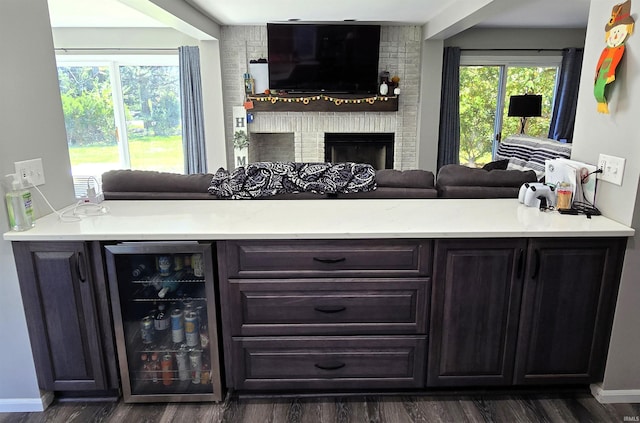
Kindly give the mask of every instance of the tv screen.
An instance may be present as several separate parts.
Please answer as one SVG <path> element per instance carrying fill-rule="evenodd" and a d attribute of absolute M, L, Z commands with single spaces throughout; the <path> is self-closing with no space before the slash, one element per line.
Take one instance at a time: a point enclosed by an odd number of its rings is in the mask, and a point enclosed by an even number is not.
<path fill-rule="evenodd" d="M 269 89 L 293 92 L 369 93 L 377 93 L 380 32 L 380 25 L 341 25 L 319 24 L 267 24 L 268 37 Z"/>

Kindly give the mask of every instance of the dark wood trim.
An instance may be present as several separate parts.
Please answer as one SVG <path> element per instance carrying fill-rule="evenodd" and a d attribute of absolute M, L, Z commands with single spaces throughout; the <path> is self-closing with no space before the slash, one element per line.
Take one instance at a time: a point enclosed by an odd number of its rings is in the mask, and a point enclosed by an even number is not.
<path fill-rule="evenodd" d="M 253 104 L 253 108 L 248 110 L 250 112 L 394 112 L 398 111 L 399 100 L 399 96 L 376 96 L 348 95 L 344 94 L 338 95 L 333 95 L 315 94 L 313 95 L 286 95 L 280 96 L 268 95 L 257 95 L 249 97 Z"/>

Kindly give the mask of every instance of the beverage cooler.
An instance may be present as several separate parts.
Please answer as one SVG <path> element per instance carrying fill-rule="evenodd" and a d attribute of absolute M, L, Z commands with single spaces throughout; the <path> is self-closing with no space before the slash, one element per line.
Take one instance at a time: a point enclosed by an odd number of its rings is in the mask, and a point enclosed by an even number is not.
<path fill-rule="evenodd" d="M 105 246 L 119 364 L 124 402 L 208 401 L 221 401 L 221 391 L 214 281 L 212 243 L 164 242 L 127 242 Z"/>

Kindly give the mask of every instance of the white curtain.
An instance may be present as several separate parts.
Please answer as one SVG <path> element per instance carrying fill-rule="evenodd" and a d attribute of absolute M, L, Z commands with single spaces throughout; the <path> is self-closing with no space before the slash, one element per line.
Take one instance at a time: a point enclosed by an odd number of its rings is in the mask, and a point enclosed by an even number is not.
<path fill-rule="evenodd" d="M 204 122 L 202 99 L 202 92 L 199 49 L 197 46 L 184 46 L 179 48 L 180 92 L 182 116 L 182 131 L 185 167 L 186 174 L 207 173 L 205 147 Z"/>

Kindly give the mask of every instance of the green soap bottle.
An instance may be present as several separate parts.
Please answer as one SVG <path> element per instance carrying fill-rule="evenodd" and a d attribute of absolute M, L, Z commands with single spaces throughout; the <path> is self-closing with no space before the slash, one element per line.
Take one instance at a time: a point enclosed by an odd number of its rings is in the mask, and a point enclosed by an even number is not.
<path fill-rule="evenodd" d="M 5 196 L 9 219 L 10 228 L 15 231 L 25 231 L 35 226 L 35 220 L 33 214 L 33 208 L 31 192 L 27 189 L 23 188 L 17 174 L 6 175 L 12 178 L 11 187 L 10 191 Z"/>

